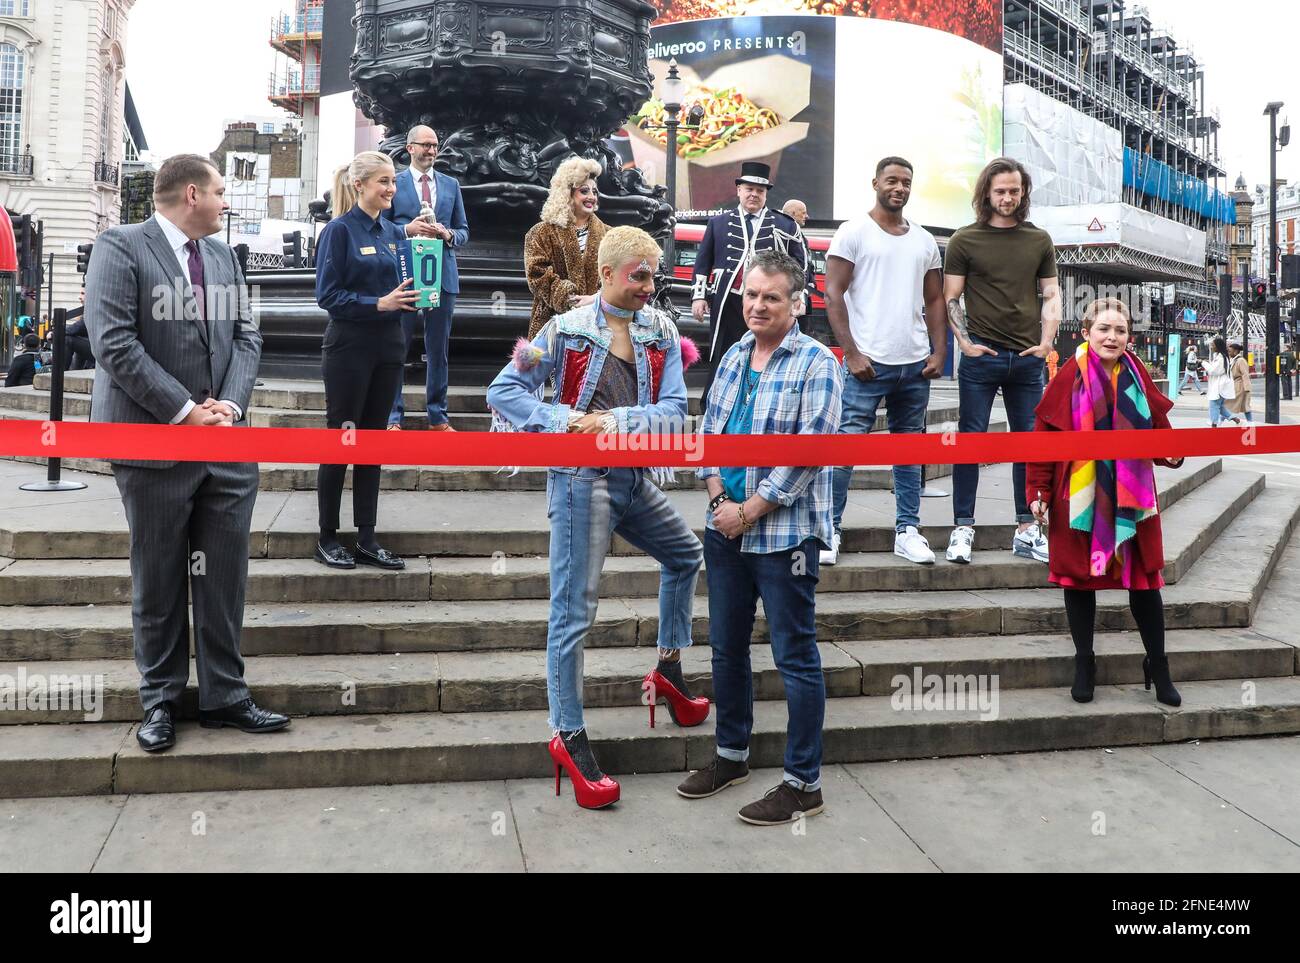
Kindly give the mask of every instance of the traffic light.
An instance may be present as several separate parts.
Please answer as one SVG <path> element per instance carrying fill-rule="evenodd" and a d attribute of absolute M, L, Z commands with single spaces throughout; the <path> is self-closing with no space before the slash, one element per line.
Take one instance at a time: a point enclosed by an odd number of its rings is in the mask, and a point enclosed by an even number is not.
<path fill-rule="evenodd" d="M 1289 290 L 1300 289 L 1300 254 L 1283 254 L 1280 259 L 1281 268 L 1280 287 Z"/>
<path fill-rule="evenodd" d="M 93 251 L 93 243 L 85 243 L 77 246 L 77 262 L 76 269 L 79 274 L 87 275 L 90 261 Z"/>
<path fill-rule="evenodd" d="M 35 278 L 38 256 L 36 248 L 36 231 L 31 215 L 19 215 L 13 222 L 16 243 L 19 278 L 29 287 L 39 283 Z"/>
<path fill-rule="evenodd" d="M 1264 311 L 1269 286 L 1263 281 L 1258 281 L 1253 284 L 1252 289 L 1251 309 L 1257 311 Z"/>
<path fill-rule="evenodd" d="M 282 236 L 284 242 L 283 251 L 285 259 L 285 266 L 292 268 L 301 268 L 305 266 L 303 250 L 303 236 L 301 231 L 296 231 L 291 233 L 287 233 Z"/>

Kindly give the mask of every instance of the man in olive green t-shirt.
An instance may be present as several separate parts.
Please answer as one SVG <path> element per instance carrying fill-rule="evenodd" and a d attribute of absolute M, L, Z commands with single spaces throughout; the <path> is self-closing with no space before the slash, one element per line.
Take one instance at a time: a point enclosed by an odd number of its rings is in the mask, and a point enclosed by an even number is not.
<path fill-rule="evenodd" d="M 950 323 L 962 356 L 959 371 L 959 432 L 987 432 L 994 400 L 1001 389 L 1011 431 L 1028 431 L 1034 429 L 1034 411 L 1043 394 L 1043 361 L 1052 350 L 1061 315 L 1061 302 L 1052 237 L 1027 221 L 1032 183 L 1029 174 L 1018 161 L 1000 157 L 989 163 L 978 179 L 973 203 L 978 221 L 955 232 L 947 245 L 944 291 Z M 979 465 L 955 465 L 953 475 L 954 528 L 945 558 L 951 562 L 968 563 L 972 560 Z M 1026 502 L 1024 463 L 1013 464 L 1013 492 L 1018 528 L 1011 547 L 1013 554 L 1047 563 L 1048 545 Z"/>

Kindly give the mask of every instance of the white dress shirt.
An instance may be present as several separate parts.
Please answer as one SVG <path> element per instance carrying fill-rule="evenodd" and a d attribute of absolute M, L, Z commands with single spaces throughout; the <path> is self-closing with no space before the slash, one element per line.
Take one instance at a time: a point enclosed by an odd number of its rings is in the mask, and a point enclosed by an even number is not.
<path fill-rule="evenodd" d="M 154 216 L 175 256 L 187 285 L 192 287 L 189 265 L 189 253 L 186 248 L 191 239 L 188 235 L 159 212 L 155 212 Z M 184 406 L 171 420 L 171 424 L 180 424 L 197 405 L 191 400 L 187 400 Z M 243 419 L 242 409 L 234 402 L 222 399 L 221 403 L 228 405 L 235 414 L 235 422 Z"/>

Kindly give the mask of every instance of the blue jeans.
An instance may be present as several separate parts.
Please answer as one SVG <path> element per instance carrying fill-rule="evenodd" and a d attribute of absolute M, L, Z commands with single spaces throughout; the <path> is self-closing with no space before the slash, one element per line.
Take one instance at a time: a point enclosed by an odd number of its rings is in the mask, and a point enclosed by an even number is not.
<path fill-rule="evenodd" d="M 1019 352 L 972 337 L 972 342 L 997 349 L 997 354 L 962 358 L 959 368 L 959 432 L 987 432 L 995 398 L 1000 388 L 1011 432 L 1028 432 L 1034 430 L 1035 410 L 1042 397 L 1044 385 L 1044 364 L 1042 359 L 1034 356 L 1019 357 Z M 973 526 L 979 478 L 979 464 L 958 464 L 953 469 L 953 497 L 954 523 L 958 526 Z M 1034 522 L 1025 497 L 1025 465 L 1017 462 L 1012 469 L 1014 503 L 1017 523 Z"/>
<path fill-rule="evenodd" d="M 923 433 L 930 392 L 930 381 L 920 376 L 925 364 L 925 360 L 903 365 L 873 364 L 877 376 L 869 381 L 860 381 L 845 369 L 840 434 L 867 434 L 873 429 L 880 401 L 885 400 L 890 433 Z M 892 469 L 896 504 L 896 531 L 902 531 L 909 526 L 920 526 L 919 518 L 922 465 L 897 465 Z M 853 466 L 835 466 L 833 485 L 833 530 L 840 531 L 853 471 Z"/>
<path fill-rule="evenodd" d="M 692 606 L 703 551 L 700 542 L 663 492 L 650 481 L 647 470 L 626 468 L 550 468 L 547 481 L 548 515 L 551 526 L 549 549 L 551 599 L 547 641 L 547 685 L 551 730 L 570 732 L 583 728 L 583 644 L 596 616 L 600 575 L 614 532 L 661 563 L 658 645 L 668 650 L 691 646 Z"/>
<path fill-rule="evenodd" d="M 1176 393 L 1181 393 L 1190 380 L 1195 386 L 1201 394 L 1205 394 L 1205 389 L 1202 387 L 1198 369 L 1192 368 L 1186 368 Z"/>
<path fill-rule="evenodd" d="M 1216 427 L 1225 421 L 1229 421 L 1237 417 L 1243 417 L 1248 422 L 1253 423 L 1252 414 L 1249 410 L 1240 415 L 1228 410 L 1224 398 L 1209 400 L 1209 415 L 1211 426 Z"/>
<path fill-rule="evenodd" d="M 418 319 L 423 319 L 426 362 L 426 409 L 431 427 L 447 423 L 448 367 L 449 338 L 457 295 L 443 291 L 439 308 L 403 313 L 402 322 L 407 352 L 410 348 Z M 400 383 L 389 419 L 389 424 L 401 424 L 405 412 L 402 388 Z"/>
<path fill-rule="evenodd" d="M 741 539 L 729 539 L 711 528 L 705 535 L 704 552 L 709 593 L 709 627 L 716 720 L 717 753 L 720 757 L 736 761 L 747 760 L 753 724 L 753 688 L 750 649 L 757 600 L 761 597 L 769 627 L 772 654 L 783 681 L 787 702 L 788 720 L 783 779 L 796 788 L 809 791 L 819 789 L 826 693 L 819 651 L 816 644 L 815 593 L 818 577 L 819 543 L 812 538 L 793 549 L 767 554 L 741 553 Z"/>

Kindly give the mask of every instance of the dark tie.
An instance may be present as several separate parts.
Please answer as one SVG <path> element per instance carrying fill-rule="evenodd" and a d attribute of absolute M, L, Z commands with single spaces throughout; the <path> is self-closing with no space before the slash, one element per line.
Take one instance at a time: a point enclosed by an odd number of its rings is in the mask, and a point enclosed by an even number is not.
<path fill-rule="evenodd" d="M 188 252 L 188 264 L 191 283 L 201 320 L 206 320 L 206 310 L 204 289 L 205 281 L 203 261 L 197 241 L 191 240 L 185 245 Z"/>
<path fill-rule="evenodd" d="M 428 205 L 432 206 L 432 200 L 429 174 L 422 175 L 422 192 L 423 202 Z"/>

